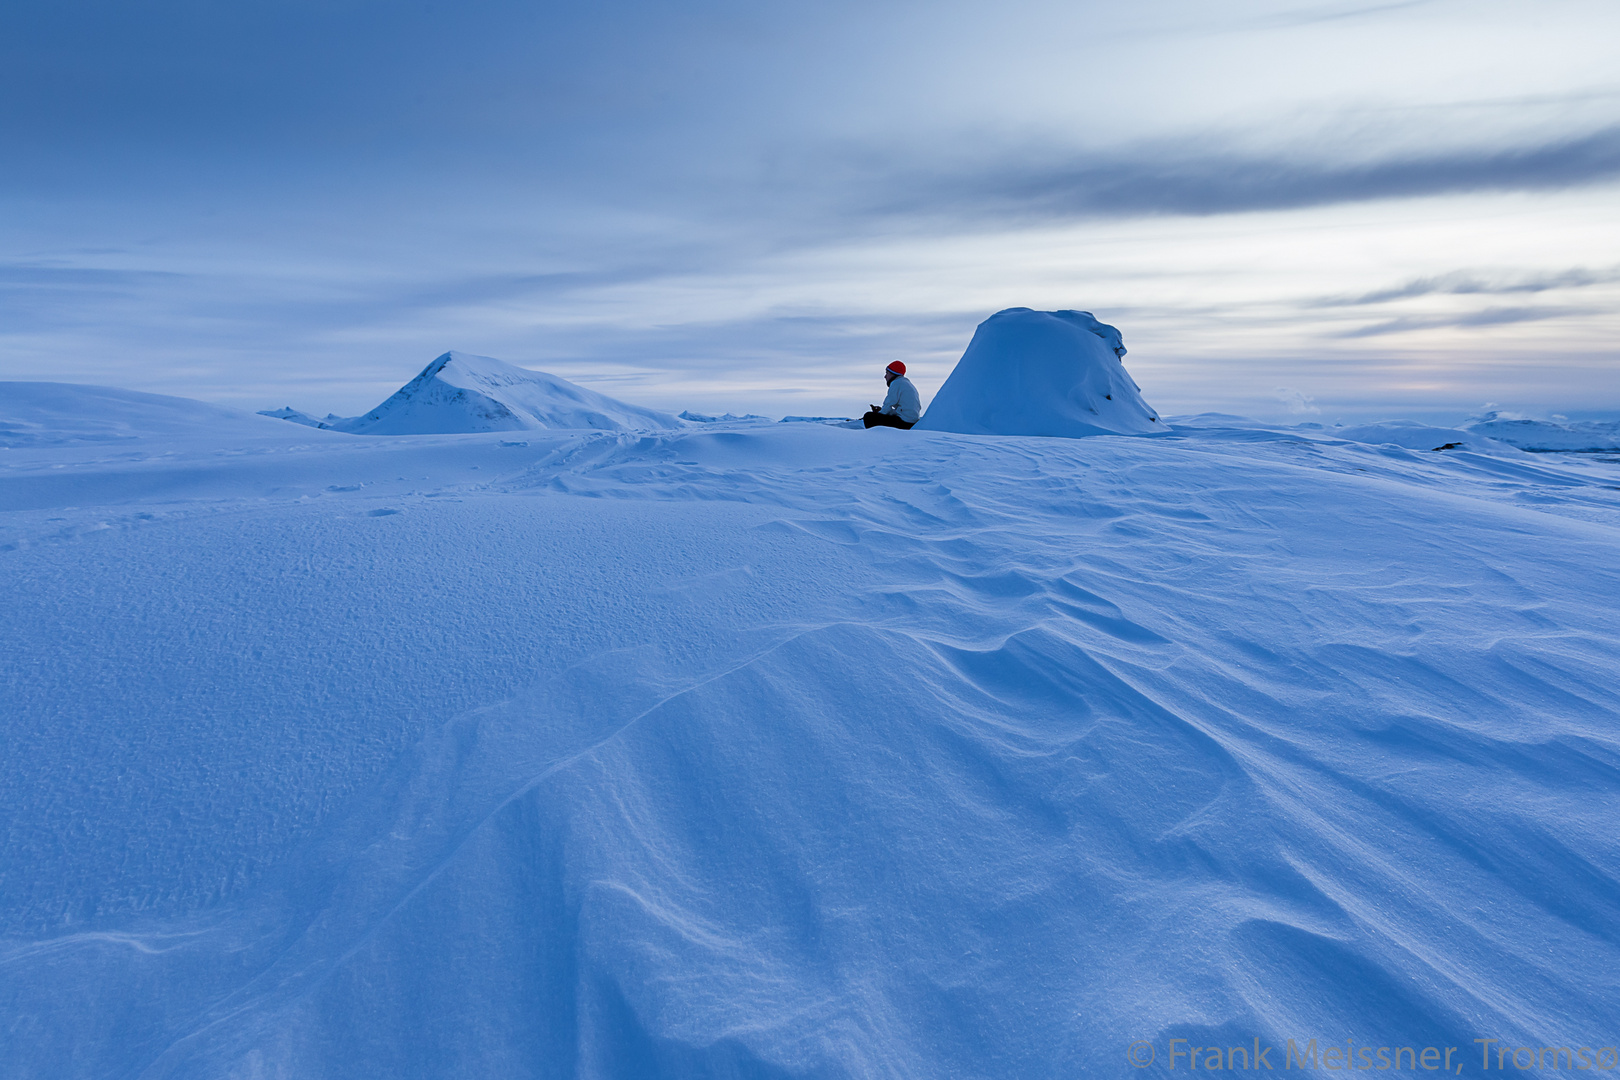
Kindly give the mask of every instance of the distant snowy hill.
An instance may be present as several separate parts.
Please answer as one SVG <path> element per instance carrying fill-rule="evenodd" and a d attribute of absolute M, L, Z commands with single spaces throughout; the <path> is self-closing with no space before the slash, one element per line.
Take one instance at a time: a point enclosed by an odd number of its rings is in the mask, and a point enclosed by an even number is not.
<path fill-rule="evenodd" d="M 681 422 L 672 415 L 635 406 L 587 389 L 547 373 L 521 368 L 493 358 L 449 351 L 431 362 L 422 372 L 376 408 L 360 417 L 318 424 L 342 432 L 371 435 L 431 434 L 544 429 L 661 430 L 681 428 Z M 286 418 L 306 424 L 309 418 L 302 414 Z"/>
<path fill-rule="evenodd" d="M 1468 430 L 1474 434 L 1491 438 L 1529 451 L 1573 451 L 1590 452 L 1620 450 L 1620 422 L 1557 422 L 1505 417 L 1492 413 L 1469 425 Z"/>
<path fill-rule="evenodd" d="M 1049 312 L 1014 307 L 997 313 L 980 324 L 963 356 L 931 402 L 917 429 L 975 434 L 1028 435 L 1076 437 L 1103 434 L 1164 434 L 1169 428 L 1143 399 L 1139 388 L 1123 367 L 1124 348 L 1118 329 L 1098 321 L 1090 313 L 1068 310 Z"/>
<path fill-rule="evenodd" d="M 1522 455 L 1522 451 L 1479 432 L 1453 428 L 1446 428 L 1409 421 L 1386 421 L 1377 423 L 1336 427 L 1323 430 L 1323 435 L 1376 445 L 1393 445 L 1412 450 L 1463 450 L 1496 455 Z"/>
<path fill-rule="evenodd" d="M 91 385 L 42 382 L 7 382 L 0 385 L 0 447 L 8 448 L 113 443 L 160 435 L 179 436 L 204 433 L 214 436 L 230 428 L 266 429 L 270 426 L 253 414 L 190 399 Z"/>
<path fill-rule="evenodd" d="M 1189 1048 L 1230 1076 L 1231 1048 L 1270 1049 L 1238 1075 L 1286 1073 L 1289 1039 L 1342 1066 L 1344 1046 L 1456 1049 L 1450 1074 L 1479 1075 L 1479 1038 L 1511 1047 L 1614 1047 L 1620 1021 L 1620 461 L 1613 455 L 1531 454 L 1414 425 L 1272 428 L 1230 417 L 1189 417 L 1163 438 L 977 436 L 922 430 L 891 438 L 821 423 L 718 421 L 667 431 L 566 430 L 363 439 L 179 400 L 89 387 L 1 384 L 0 649 L 0 1076 L 24 1078 L 569 1078 L 573 1080 L 1013 1080 L 1184 1076 Z"/>

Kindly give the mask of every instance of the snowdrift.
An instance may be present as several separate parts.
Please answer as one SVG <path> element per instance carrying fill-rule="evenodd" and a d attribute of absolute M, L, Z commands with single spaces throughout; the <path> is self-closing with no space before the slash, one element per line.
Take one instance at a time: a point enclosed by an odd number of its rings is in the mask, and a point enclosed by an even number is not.
<path fill-rule="evenodd" d="M 1038 312 L 1027 308 L 1013 308 L 996 313 L 979 325 L 969 346 L 917 425 L 917 429 L 976 434 L 1025 435 L 1076 437 L 1103 434 L 1162 434 L 1169 428 L 1146 402 L 1120 360 L 1126 353 L 1118 330 L 1081 311 Z"/>
<path fill-rule="evenodd" d="M 422 372 L 376 408 L 362 416 L 321 426 L 348 433 L 374 435 L 425 434 L 547 429 L 647 430 L 681 428 L 681 422 L 672 415 L 635 406 L 587 389 L 550 374 L 522 368 L 491 358 L 451 351 L 435 359 Z"/>

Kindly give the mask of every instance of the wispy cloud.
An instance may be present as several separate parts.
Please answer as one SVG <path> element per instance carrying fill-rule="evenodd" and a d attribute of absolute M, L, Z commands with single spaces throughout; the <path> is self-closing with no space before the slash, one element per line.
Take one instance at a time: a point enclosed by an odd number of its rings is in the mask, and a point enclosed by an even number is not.
<path fill-rule="evenodd" d="M 131 287 L 152 281 L 176 278 L 183 276 L 163 271 L 144 269 L 135 270 L 67 265 L 49 262 L 0 261 L 0 291 L 27 290 L 80 289 L 88 287 L 111 288 Z"/>
<path fill-rule="evenodd" d="M 1579 267 L 1561 271 L 1492 277 L 1469 271 L 1457 271 L 1441 275 L 1417 278 L 1397 286 L 1355 295 L 1328 297 L 1308 302 L 1306 307 L 1346 307 L 1382 304 L 1400 300 L 1432 295 L 1498 295 L 1535 294 L 1549 291 L 1580 288 L 1620 282 L 1620 265 L 1593 270 Z"/>
<path fill-rule="evenodd" d="M 1397 0 L 1393 2 L 1373 4 L 1355 3 L 1338 3 L 1312 6 L 1301 10 L 1242 18 L 1234 18 L 1221 26 L 1221 32 L 1241 33 L 1259 30 L 1291 28 L 1380 16 L 1409 9 L 1431 6 L 1435 0 Z"/>
<path fill-rule="evenodd" d="M 1541 321 L 1576 315 L 1598 314 L 1597 310 L 1572 307 L 1497 307 L 1469 313 L 1450 315 L 1417 315 L 1405 316 L 1342 332 L 1336 336 L 1348 339 L 1366 338 L 1415 331 L 1448 328 L 1482 327 Z"/>
<path fill-rule="evenodd" d="M 939 171 L 933 177 L 893 176 L 893 183 L 908 193 L 871 209 L 886 214 L 905 212 L 959 216 L 976 214 L 1060 218 L 1196 215 L 1283 210 L 1386 199 L 1480 192 L 1555 190 L 1620 180 L 1620 128 L 1620 124 L 1574 137 L 1530 146 L 1457 149 L 1429 154 L 1392 154 L 1367 162 L 1337 163 L 1284 156 L 1267 157 L 1215 151 L 1202 155 L 1160 147 L 1095 155 L 1061 164 L 1007 161 L 977 171 Z"/>
<path fill-rule="evenodd" d="M 77 266 L 21 261 L 0 261 L 0 322 L 7 334 L 49 332 L 65 326 L 80 326 L 106 319 L 112 311 L 136 303 L 138 298 L 152 290 L 180 286 L 187 276 L 160 270 L 136 270 Z"/>

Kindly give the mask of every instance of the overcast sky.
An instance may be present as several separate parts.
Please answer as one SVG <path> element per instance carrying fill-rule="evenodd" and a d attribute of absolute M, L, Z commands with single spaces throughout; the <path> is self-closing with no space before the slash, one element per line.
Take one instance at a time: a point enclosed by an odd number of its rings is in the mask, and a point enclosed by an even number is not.
<path fill-rule="evenodd" d="M 97 382 L 251 406 L 359 413 L 452 347 L 554 372 L 631 401 L 674 409 L 851 413 L 873 398 L 885 362 L 905 358 L 926 396 L 944 379 L 979 321 L 1001 307 L 1083 308 L 1120 327 L 1148 401 L 1169 414 L 1210 410 L 1327 421 L 1379 415 L 1458 419 L 1488 403 L 1525 413 L 1620 411 L 1620 7 L 1611 0 L 1310 2 L 1280 0 L 1089 2 L 550 3 L 338 0 L 6 0 L 0 21 L 0 378 Z"/>

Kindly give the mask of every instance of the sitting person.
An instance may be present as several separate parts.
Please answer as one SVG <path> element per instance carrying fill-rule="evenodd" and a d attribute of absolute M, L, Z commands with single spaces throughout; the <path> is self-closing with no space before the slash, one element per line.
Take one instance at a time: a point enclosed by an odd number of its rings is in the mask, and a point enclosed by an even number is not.
<path fill-rule="evenodd" d="M 903 362 L 896 360 L 887 366 L 884 374 L 888 393 L 882 406 L 873 405 L 863 417 L 864 427 L 885 426 L 909 430 L 920 419 L 922 412 L 920 396 L 914 385 L 905 375 L 906 367 Z"/>

